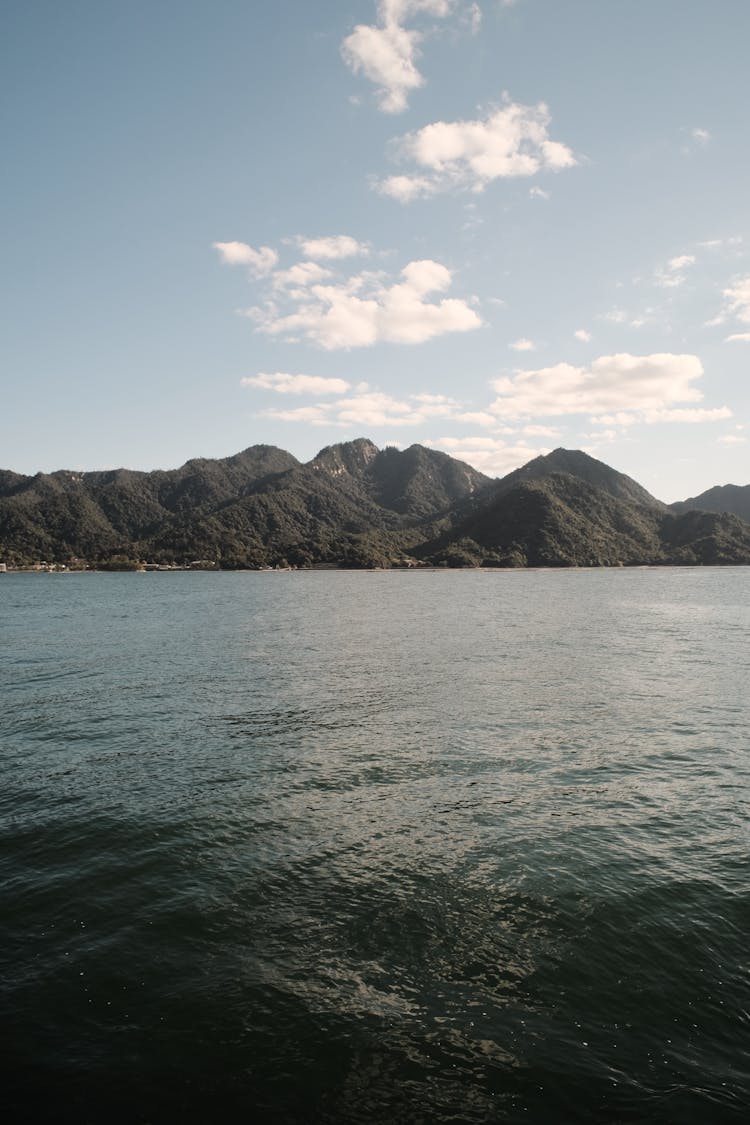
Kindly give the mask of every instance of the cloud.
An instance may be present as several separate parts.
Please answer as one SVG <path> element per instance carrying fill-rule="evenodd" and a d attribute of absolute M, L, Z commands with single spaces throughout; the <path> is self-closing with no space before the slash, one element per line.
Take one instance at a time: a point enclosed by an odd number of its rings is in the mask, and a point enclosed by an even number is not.
<path fill-rule="evenodd" d="M 707 240 L 697 243 L 701 248 L 710 250 L 736 247 L 742 245 L 744 240 L 742 236 L 730 236 L 732 237 Z"/>
<path fill-rule="evenodd" d="M 694 385 L 704 372 L 700 360 L 695 355 L 676 355 L 667 353 L 644 356 L 621 354 L 600 357 L 587 368 L 564 363 L 536 370 L 519 370 L 513 376 L 497 378 L 492 384 L 498 396 L 489 409 L 500 418 L 542 417 L 581 414 L 598 415 L 621 411 L 645 416 L 647 412 L 662 411 L 678 403 L 694 403 L 702 400 L 702 392 Z"/>
<path fill-rule="evenodd" d="M 591 423 L 596 425 L 628 427 L 633 425 L 639 420 L 638 415 L 622 411 L 619 411 L 612 414 L 607 414 L 590 418 Z"/>
<path fill-rule="evenodd" d="M 681 147 L 681 153 L 687 157 L 697 150 L 703 149 L 711 142 L 711 134 L 707 129 L 700 127 L 680 130 L 682 133 L 687 135 L 688 140 Z"/>
<path fill-rule="evenodd" d="M 424 85 L 424 79 L 416 66 L 422 34 L 406 28 L 403 21 L 422 12 L 441 19 L 450 13 L 451 0 L 380 0 L 377 9 L 378 25 L 357 25 L 352 33 L 341 43 L 341 53 L 345 63 L 356 74 L 362 74 L 376 86 L 380 107 L 385 113 L 400 113 L 407 107 L 409 94 Z"/>
<path fill-rule="evenodd" d="M 551 193 L 535 185 L 529 189 L 529 196 L 532 198 L 538 198 L 547 201 L 551 198 Z"/>
<path fill-rule="evenodd" d="M 584 451 L 591 453 L 603 444 L 610 444 L 616 440 L 619 436 L 617 431 L 612 429 L 608 429 L 581 435 L 592 443 L 584 447 Z"/>
<path fill-rule="evenodd" d="M 622 324 L 626 322 L 628 318 L 627 312 L 621 308 L 616 307 L 603 314 L 603 318 L 611 323 Z"/>
<path fill-rule="evenodd" d="M 548 448 L 533 447 L 524 442 L 516 443 L 506 443 L 502 438 L 446 437 L 424 440 L 423 444 L 447 452 L 453 457 L 465 462 L 490 476 L 503 476 L 541 454 L 549 452 Z"/>
<path fill-rule="evenodd" d="M 498 429 L 498 421 L 495 416 L 486 411 L 465 411 L 455 415 L 456 420 L 486 428 Z"/>
<path fill-rule="evenodd" d="M 527 425 L 522 428 L 522 433 L 527 436 L 534 436 L 555 437 L 559 436 L 560 432 L 558 428 L 535 424 Z"/>
<path fill-rule="evenodd" d="M 746 443 L 747 438 L 743 436 L 732 434 L 728 434 L 722 436 L 717 439 L 720 443 L 731 444 L 739 444 Z"/>
<path fill-rule="evenodd" d="M 670 326 L 663 318 L 663 313 L 653 307 L 647 307 L 640 313 L 636 315 L 620 307 L 614 307 L 603 314 L 600 314 L 599 318 L 614 324 L 622 325 L 626 324 L 634 328 L 639 328 L 654 320 L 659 313 L 662 317 L 662 328 L 668 331 Z"/>
<path fill-rule="evenodd" d="M 434 182 L 426 176 L 393 175 L 385 180 L 375 184 L 375 190 L 405 204 L 421 197 L 423 198 L 435 194 L 438 189 Z"/>
<path fill-rule="evenodd" d="M 278 255 L 276 251 L 269 247 L 264 246 L 256 249 L 244 243 L 236 241 L 228 242 L 213 242 L 213 247 L 218 251 L 223 263 L 231 265 L 247 265 L 255 276 L 261 277 L 270 273 L 278 262 Z"/>
<path fill-rule="evenodd" d="M 725 342 L 750 342 L 750 333 L 735 333 L 737 334 L 732 334 L 725 338 Z"/>
<path fill-rule="evenodd" d="M 338 378 L 311 376 L 303 374 L 273 373 L 260 373 L 255 376 L 241 378 L 241 384 L 245 386 L 275 391 L 282 394 L 292 394 L 297 395 L 306 394 L 315 395 L 342 394 L 350 389 L 351 384 L 345 380 Z"/>
<path fill-rule="evenodd" d="M 331 402 L 285 410 L 271 409 L 263 412 L 264 416 L 284 421 L 353 428 L 358 427 L 380 427 L 387 426 L 404 427 L 420 425 L 433 418 L 449 418 L 455 413 L 457 405 L 454 400 L 442 395 L 424 394 L 409 396 L 405 399 L 399 399 L 383 392 L 372 390 L 365 385 L 350 394 Z"/>
<path fill-rule="evenodd" d="M 393 146 L 398 158 L 413 161 L 420 170 L 410 175 L 394 175 L 376 184 L 376 190 L 403 202 L 444 191 L 457 190 L 483 191 L 488 184 L 500 178 L 532 176 L 543 170 L 557 171 L 577 164 L 572 151 L 564 144 L 551 140 L 548 134 L 549 112 L 543 102 L 535 106 L 507 103 L 490 112 L 485 118 L 471 121 L 435 122 L 397 140 Z"/>
<path fill-rule="evenodd" d="M 677 408 L 665 410 L 649 410 L 644 413 L 644 420 L 650 424 L 665 422 L 689 424 L 698 424 L 723 420 L 732 417 L 732 411 L 725 407 L 711 409 L 705 408 Z"/>
<path fill-rule="evenodd" d="M 275 288 L 283 289 L 288 287 L 294 290 L 301 290 L 328 278 L 332 276 L 331 271 L 312 261 L 303 261 L 285 270 L 276 271 L 273 275 L 272 283 Z"/>
<path fill-rule="evenodd" d="M 664 268 L 657 270 L 655 276 L 656 284 L 664 288 L 675 288 L 681 286 L 686 281 L 685 270 L 694 265 L 696 260 L 695 255 L 684 254 L 672 258 Z"/>
<path fill-rule="evenodd" d="M 330 419 L 326 406 L 314 405 L 294 408 L 289 410 L 268 410 L 263 412 L 263 416 L 283 421 L 300 422 L 315 425 L 330 425 Z"/>
<path fill-rule="evenodd" d="M 481 6 L 477 3 L 472 3 L 465 17 L 469 25 L 471 35 L 479 34 L 481 27 L 483 16 Z"/>
<path fill-rule="evenodd" d="M 588 330 L 584 329 L 578 329 L 573 334 L 576 339 L 580 341 L 585 343 L 590 342 L 592 338 L 591 334 Z"/>
<path fill-rule="evenodd" d="M 315 283 L 303 288 L 288 289 L 282 296 L 291 310 L 282 310 L 274 299 L 245 311 L 245 315 L 254 320 L 263 333 L 289 340 L 305 339 L 327 350 L 369 346 L 381 342 L 417 344 L 447 333 L 471 331 L 481 326 L 481 319 L 465 300 L 455 298 L 431 299 L 433 295 L 447 290 L 452 283 L 452 274 L 443 264 L 430 260 L 419 260 L 408 263 L 401 272 L 401 280 L 389 286 L 380 273 L 364 272 L 329 284 Z"/>
<path fill-rule="evenodd" d="M 299 237 L 298 243 L 307 259 L 337 260 L 353 256 L 366 256 L 369 252 L 368 246 L 347 235 L 338 235 L 329 237 L 309 238 Z"/>
<path fill-rule="evenodd" d="M 668 264 L 668 269 L 671 271 L 679 271 L 694 264 L 696 260 L 694 255 L 685 254 L 672 258 Z"/>
<path fill-rule="evenodd" d="M 530 352 L 536 350 L 536 345 L 532 340 L 525 338 L 520 338 L 508 345 L 510 348 L 518 352 Z"/>
<path fill-rule="evenodd" d="M 750 323 L 750 276 L 739 279 L 732 285 L 723 290 L 723 295 L 726 299 L 725 312 L 733 315 L 743 323 Z"/>

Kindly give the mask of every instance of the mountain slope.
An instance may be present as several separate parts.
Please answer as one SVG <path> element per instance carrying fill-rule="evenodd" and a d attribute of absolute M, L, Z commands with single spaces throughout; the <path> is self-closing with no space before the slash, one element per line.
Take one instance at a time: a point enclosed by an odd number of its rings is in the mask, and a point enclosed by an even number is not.
<path fill-rule="evenodd" d="M 488 502 L 433 540 L 422 545 L 416 552 L 421 559 L 452 565 L 529 566 L 592 566 L 682 564 L 750 564 L 750 525 L 731 515 L 694 512 L 676 515 L 659 506 L 622 499 L 569 473 L 553 473 L 520 482 L 506 492 L 501 489 Z"/>
<path fill-rule="evenodd" d="M 539 456 L 501 479 L 496 487 L 498 493 L 508 492 L 522 483 L 546 478 L 553 474 L 566 474 L 577 478 L 619 499 L 666 511 L 666 506 L 649 493 L 633 479 L 582 451 L 559 448 L 547 455 Z"/>
<path fill-rule="evenodd" d="M 750 525 L 727 513 L 669 510 L 632 479 L 579 451 L 557 449 L 496 482 L 443 453 L 414 444 L 406 450 L 379 449 L 365 438 L 324 448 L 307 464 L 272 446 L 260 445 L 221 460 L 195 459 L 175 470 L 147 473 L 124 470 L 90 473 L 59 472 L 28 477 L 0 471 L 0 560 L 16 565 L 43 560 L 67 562 L 76 557 L 102 565 L 122 559 L 186 563 L 200 558 L 226 568 L 287 564 L 298 565 L 388 566 L 415 559 L 431 565 L 554 566 L 686 563 L 750 563 Z"/>
<path fill-rule="evenodd" d="M 661 556 L 659 529 L 660 514 L 654 508 L 615 498 L 609 493 L 569 474 L 553 473 L 546 476 L 522 481 L 506 491 L 502 490 L 476 512 L 470 515 L 434 544 L 427 544 L 422 550 L 423 557 L 438 557 L 456 560 L 456 548 L 486 565 L 535 566 L 605 566 L 659 561 Z"/>
<path fill-rule="evenodd" d="M 671 504 L 669 509 L 677 513 L 699 510 L 720 513 L 731 513 L 746 521 L 750 521 L 750 485 L 740 486 L 728 484 L 723 486 L 716 486 L 693 498 Z"/>

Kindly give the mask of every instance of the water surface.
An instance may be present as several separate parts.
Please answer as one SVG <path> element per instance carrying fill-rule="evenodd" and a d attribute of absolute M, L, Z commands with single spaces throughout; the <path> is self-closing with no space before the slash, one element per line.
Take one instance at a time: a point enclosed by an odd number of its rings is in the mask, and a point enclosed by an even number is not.
<path fill-rule="evenodd" d="M 750 569 L 682 569 L 607 571 L 7 575 L 0 577 L 2 933 L 3 1090 L 12 1120 L 166 1122 L 729 1122 L 745 1120 L 750 1096 L 748 785 Z"/>

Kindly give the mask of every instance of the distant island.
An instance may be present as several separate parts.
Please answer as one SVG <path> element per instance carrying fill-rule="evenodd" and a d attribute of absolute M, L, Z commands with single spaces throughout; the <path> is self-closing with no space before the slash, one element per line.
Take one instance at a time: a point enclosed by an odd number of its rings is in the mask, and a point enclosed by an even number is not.
<path fill-rule="evenodd" d="M 666 506 L 629 477 L 580 451 L 560 449 L 535 459 L 501 479 L 492 479 L 446 454 L 420 446 L 381 449 L 363 438 L 327 447 L 306 464 L 279 448 L 259 444 L 226 459 L 194 459 L 173 471 L 58 472 L 28 476 L 0 470 L 0 569 L 41 568 L 124 569 L 188 567 L 208 569 L 441 567 L 522 567 L 750 564 L 750 485 L 717 487 L 691 500 Z"/>

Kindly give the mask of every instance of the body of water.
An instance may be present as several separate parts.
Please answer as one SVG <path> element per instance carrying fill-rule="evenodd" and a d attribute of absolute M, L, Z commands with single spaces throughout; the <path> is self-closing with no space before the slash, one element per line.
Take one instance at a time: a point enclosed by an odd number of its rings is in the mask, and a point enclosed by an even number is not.
<path fill-rule="evenodd" d="M 649 1122 L 710 1125 L 747 1120 L 750 1103 L 750 864 L 748 856 L 750 569 L 682 569 L 591 571 L 0 575 L 0 661 L 2 672 L 0 828 L 2 1099 L 8 1121 L 318 1123 Z"/>

